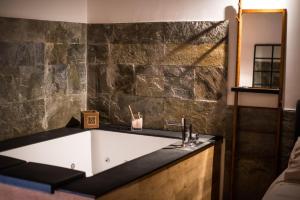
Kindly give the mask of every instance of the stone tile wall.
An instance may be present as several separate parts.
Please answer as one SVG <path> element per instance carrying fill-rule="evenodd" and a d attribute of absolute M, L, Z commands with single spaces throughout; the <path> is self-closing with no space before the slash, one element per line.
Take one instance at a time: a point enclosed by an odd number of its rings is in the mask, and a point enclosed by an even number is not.
<path fill-rule="evenodd" d="M 65 126 L 72 116 L 78 117 L 81 109 L 85 109 L 86 105 L 86 87 L 87 83 L 86 74 L 86 24 L 56 22 L 22 19 L 2 18 L 1 16 L 0 21 L 0 115 L 0 140 L 17 137 L 45 130 L 59 128 Z"/>
<path fill-rule="evenodd" d="M 275 170 L 274 155 L 277 114 L 276 115 L 276 110 L 261 108 L 240 108 L 239 117 L 239 128 L 237 144 L 237 157 L 235 173 L 235 185 L 234 192 L 236 199 L 243 199 L 248 200 L 257 199 L 261 199 L 264 194 L 277 175 Z M 284 111 L 283 115 L 281 141 L 280 160 L 281 171 L 287 166 L 288 158 L 294 143 L 295 111 Z M 226 144 L 226 149 L 224 195 L 224 200 L 229 198 L 228 188 L 229 189 L 231 159 L 232 137 L 232 107 L 228 107 L 227 116 Z"/>
<path fill-rule="evenodd" d="M 156 129 L 171 129 L 166 126 L 165 120 L 180 122 L 183 115 L 194 124 L 194 130 L 198 132 L 224 135 L 224 125 L 226 105 L 227 63 L 227 42 L 228 22 L 221 22 L 186 22 L 152 23 L 104 24 L 89 24 L 87 31 L 88 95 L 87 105 L 89 109 L 99 109 L 101 121 L 115 124 L 130 125 L 130 114 L 127 105 L 131 105 L 134 112 L 142 112 L 144 119 L 144 127 Z"/>

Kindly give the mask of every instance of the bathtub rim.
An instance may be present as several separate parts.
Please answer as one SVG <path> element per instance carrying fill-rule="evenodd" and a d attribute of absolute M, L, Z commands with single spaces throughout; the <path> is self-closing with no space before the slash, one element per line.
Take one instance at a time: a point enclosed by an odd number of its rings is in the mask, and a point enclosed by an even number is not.
<path fill-rule="evenodd" d="M 170 131 L 166 131 L 151 129 L 144 129 L 141 131 L 132 131 L 127 128 L 129 127 L 119 127 L 106 125 L 96 129 L 92 129 L 70 128 L 61 128 L 44 131 L 36 133 L 29 135 L 9 139 L 2 141 L 0 141 L 0 152 L 9 150 L 29 145 L 49 140 L 72 135 L 77 134 L 83 132 L 95 130 L 100 130 L 116 132 L 120 132 L 130 134 L 149 136 L 176 139 L 181 139 L 181 133 L 179 132 Z"/>
<path fill-rule="evenodd" d="M 101 172 L 90 177 L 86 177 L 78 180 L 76 180 L 69 184 L 61 186 L 54 191 L 64 192 L 92 198 L 97 198 L 110 192 L 113 190 L 132 182 L 136 181 L 152 174 L 160 171 L 192 156 L 214 145 L 218 141 L 222 141 L 222 136 L 215 136 L 208 141 L 208 142 L 201 145 L 196 149 L 192 151 L 180 151 L 181 153 L 174 154 L 175 149 L 162 149 L 158 150 L 117 166 L 108 170 Z M 90 129 L 70 128 L 61 128 L 59 129 L 51 130 L 28 136 L 8 140 L 0 142 L 0 151 L 3 151 L 28 145 L 45 141 L 88 131 Z M 102 130 L 149 136 L 177 139 L 181 139 L 181 133 L 179 132 L 166 131 L 146 129 L 142 131 L 135 131 L 133 132 L 127 129 L 116 128 L 112 127 L 102 127 L 95 130 Z M 151 158 L 151 167 L 146 169 L 131 171 L 133 172 L 127 173 L 123 169 L 131 168 L 135 168 L 133 166 L 149 164 L 149 158 Z M 126 177 L 121 182 L 114 179 L 114 174 L 122 174 Z M 102 187 L 91 188 L 92 185 L 100 185 L 95 183 L 95 182 L 103 180 L 104 177 L 105 182 L 100 184 Z M 167 156 L 168 160 L 158 158 L 161 157 L 166 158 L 166 154 L 172 155 L 173 152 L 173 157 Z M 107 176 L 111 178 L 107 180 L 112 180 L 110 183 L 106 181 Z M 103 187 L 104 183 L 105 187 Z"/>

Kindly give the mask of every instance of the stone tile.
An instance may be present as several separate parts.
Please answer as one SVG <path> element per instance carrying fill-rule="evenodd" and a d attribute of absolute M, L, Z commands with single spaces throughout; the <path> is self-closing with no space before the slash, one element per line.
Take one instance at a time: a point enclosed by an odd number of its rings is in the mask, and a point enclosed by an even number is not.
<path fill-rule="evenodd" d="M 47 112 L 46 116 L 46 120 L 48 125 L 47 129 L 53 129 L 58 128 L 65 127 L 71 118 L 73 117 L 79 120 L 80 120 L 80 113 L 83 108 L 82 107 L 82 102 L 81 95 L 68 95 L 70 96 L 62 95 L 56 95 L 46 99 L 46 112 Z"/>
<path fill-rule="evenodd" d="M 20 72 L 19 81 L 20 79 L 19 94 L 19 99 L 20 101 L 29 100 L 39 99 L 44 98 L 45 91 L 44 93 L 45 88 L 44 77 L 45 69 L 44 65 L 39 65 L 41 66 L 20 66 L 19 68 Z"/>
<path fill-rule="evenodd" d="M 242 156 L 250 156 L 259 158 L 266 157 L 270 157 L 274 156 L 275 142 L 275 136 L 271 134 L 268 134 L 253 132 L 240 131 L 239 134 L 238 142 L 239 150 L 239 155 Z"/>
<path fill-rule="evenodd" d="M 224 136 L 226 135 L 226 130 L 231 127 L 232 120 L 228 119 L 227 118 L 227 111 L 225 107 L 227 106 L 227 96 L 225 96 L 225 97 L 218 101 L 217 102 L 213 110 L 208 122 L 209 129 L 211 134 L 215 135 Z"/>
<path fill-rule="evenodd" d="M 85 57 L 86 45 L 84 44 L 70 44 L 69 46 L 68 44 L 67 55 L 67 61 L 69 64 L 84 63 L 85 63 Z"/>
<path fill-rule="evenodd" d="M 157 129 L 163 129 L 164 125 L 164 123 L 163 116 L 164 118 L 163 112 L 164 106 L 164 102 L 163 98 L 149 98 L 137 97 L 135 103 L 131 105 L 133 110 L 135 113 L 140 112 L 143 117 L 143 126 L 144 128 Z"/>
<path fill-rule="evenodd" d="M 30 135 L 41 132 L 45 131 L 44 127 L 43 126 L 43 122 L 41 121 L 37 121 L 37 119 L 35 118 L 27 118 L 29 119 L 24 119 L 20 121 L 16 122 L 18 123 L 18 126 L 13 126 L 13 138 L 21 137 L 23 136 Z"/>
<path fill-rule="evenodd" d="M 87 60 L 89 64 L 104 64 L 108 62 L 108 46 L 105 44 L 101 44 L 99 45 L 88 45 L 87 54 Z"/>
<path fill-rule="evenodd" d="M 47 26 L 46 36 L 46 42 L 55 43 L 77 43 L 84 44 L 86 41 L 86 24 L 75 23 L 65 22 L 51 22 L 49 21 L 46 26 Z"/>
<path fill-rule="evenodd" d="M 69 44 L 68 47 L 67 61 L 68 61 L 67 75 L 68 79 L 68 94 L 79 94 L 86 91 L 87 80 L 87 74 L 85 60 L 85 54 L 86 46 L 83 44 Z"/>
<path fill-rule="evenodd" d="M 160 59 L 163 54 L 163 45 L 157 44 L 113 44 L 112 46 L 112 50 L 111 54 L 113 62 L 114 62 L 118 64 L 128 64 L 143 65 L 156 64 L 160 62 Z"/>
<path fill-rule="evenodd" d="M 58 93 L 60 95 L 66 94 L 67 90 L 67 83 L 68 79 L 67 72 L 67 65 L 61 64 L 57 64 L 59 65 L 53 65 L 47 66 L 46 71 L 46 87 L 45 85 L 46 91 L 45 89 L 47 98 L 48 97 Z"/>
<path fill-rule="evenodd" d="M 99 96 L 95 98 L 93 97 L 89 97 L 87 103 L 87 109 L 90 110 L 95 110 L 99 111 L 100 115 L 100 122 L 105 122 L 103 123 L 109 122 L 109 118 L 110 104 L 111 94 L 102 93 L 98 95 Z"/>
<path fill-rule="evenodd" d="M 26 44 L 21 44 L 18 48 L 17 52 L 16 53 L 16 63 L 19 67 L 20 65 L 24 66 L 35 65 L 35 64 L 39 65 L 44 64 L 44 44 L 38 43 L 39 44 L 28 43 L 24 43 Z"/>
<path fill-rule="evenodd" d="M 18 76 L 19 74 L 19 68 L 16 62 L 16 59 L 17 45 L 12 45 L 14 44 L 4 42 L 0 42 L 0 74 L 7 76 Z"/>
<path fill-rule="evenodd" d="M 106 85 L 107 81 L 106 80 L 106 70 L 107 66 L 98 64 L 96 65 L 90 65 L 92 64 L 88 65 L 88 77 L 87 81 L 88 81 L 87 89 L 89 97 L 97 97 L 99 93 L 106 91 L 109 91 L 113 89 L 112 87 L 110 88 Z"/>
<path fill-rule="evenodd" d="M 137 25 L 134 23 L 121 23 L 119 24 L 113 24 L 113 34 L 112 43 L 137 43 Z"/>
<path fill-rule="evenodd" d="M 252 108 L 240 108 L 239 113 L 239 129 L 242 131 L 250 131 L 265 133 L 271 133 L 275 134 L 277 130 L 277 110 L 273 109 Z"/>
<path fill-rule="evenodd" d="M 220 43 L 214 44 L 202 44 L 198 45 L 184 44 L 177 44 L 179 45 L 171 44 L 166 44 L 166 51 L 164 56 L 161 60 L 161 63 L 165 65 L 176 65 L 199 66 L 225 66 L 227 62 L 226 46 L 224 42 Z"/>
<path fill-rule="evenodd" d="M 88 88 L 89 94 L 96 97 L 98 93 L 104 93 L 113 92 L 111 93 L 121 92 L 127 94 L 135 94 L 135 84 L 134 67 L 131 65 L 103 65 L 88 65 Z"/>
<path fill-rule="evenodd" d="M 193 77 L 179 78 L 181 77 L 170 77 L 166 76 L 165 78 L 164 76 L 164 96 L 169 98 L 170 97 L 184 99 L 191 99 L 191 101 L 194 97 L 194 82 Z"/>
<path fill-rule="evenodd" d="M 44 129 L 43 125 L 45 112 L 44 111 L 44 100 L 42 99 L 40 100 L 30 101 L 19 103 L 15 103 L 8 105 L 4 105 L 0 106 L 1 113 L 6 115 L 0 121 L 0 125 L 2 129 L 3 126 L 3 132 L 0 133 L 6 135 L 1 138 L 5 139 L 13 138 L 23 136 L 42 131 Z"/>
<path fill-rule="evenodd" d="M 224 95 L 225 97 L 227 92 L 227 88 L 225 87 L 227 79 L 226 69 L 221 66 L 217 66 L 219 67 L 197 67 L 195 71 L 195 81 L 194 85 L 195 89 L 195 99 L 198 100 L 220 100 Z"/>
<path fill-rule="evenodd" d="M 232 138 L 233 124 L 233 107 L 231 106 L 226 106 L 225 117 L 225 139 L 230 142 L 231 142 Z M 227 146 L 227 143 L 226 144 Z"/>
<path fill-rule="evenodd" d="M 46 21 L 40 20 L 22 19 L 25 23 L 25 27 L 19 31 L 23 31 L 24 36 L 24 41 L 39 43 L 43 42 L 44 43 L 45 41 L 47 29 L 47 23 L 44 22 Z M 16 31 L 15 29 L 14 31 Z"/>
<path fill-rule="evenodd" d="M 7 111 L 12 119 L 5 121 L 0 121 L 0 125 L 8 127 L 6 132 L 6 136 L 0 138 L 6 138 L 17 137 L 38 132 L 48 128 L 57 128 L 59 124 L 64 122 L 63 118 L 72 113 L 72 109 L 79 108 L 86 109 L 86 68 L 85 64 L 86 50 L 86 24 L 59 22 L 53 22 L 34 20 L 0 18 L 0 30 L 6 30 L 0 37 L 0 92 L 7 95 L 0 95 L 0 103 L 3 109 L 3 105 L 9 105 Z M 62 115 L 56 114 L 62 110 Z M 49 127 L 46 126 L 49 120 Z M 65 94 L 73 94 L 68 96 Z M 45 114 L 45 107 L 47 111 Z"/>
<path fill-rule="evenodd" d="M 67 68 L 67 93 L 70 94 L 79 94 L 86 91 L 87 82 L 86 79 L 86 68 L 85 63 L 81 63 L 79 64 L 69 64 Z"/>
<path fill-rule="evenodd" d="M 20 103 L 17 106 L 18 110 L 18 113 L 16 113 L 18 120 L 24 119 L 28 118 L 28 119 L 32 118 L 36 118 L 41 121 L 43 119 L 45 112 L 44 107 L 45 103 L 44 99 L 40 99 L 40 100 L 29 101 Z"/>
<path fill-rule="evenodd" d="M 136 24 L 137 30 L 137 37 L 138 43 L 163 43 L 164 41 L 163 23 L 138 23 Z"/>
<path fill-rule="evenodd" d="M 0 141 L 1 141 L 5 140 L 9 138 L 13 138 L 13 133 L 12 129 L 11 122 L 13 122 L 12 109 L 12 104 L 0 104 L 0 112 L 3 117 L 0 118 L 0 127 L 1 131 L 0 136 Z"/>
<path fill-rule="evenodd" d="M 283 137 L 294 138 L 295 134 L 294 132 L 295 132 L 296 115 L 296 112 L 294 111 L 289 111 L 285 110 L 284 112 L 283 110 L 283 117 L 282 126 L 282 130 L 283 134 L 282 135 Z"/>
<path fill-rule="evenodd" d="M 35 65 L 44 65 L 45 63 L 45 44 L 43 43 L 34 43 L 33 46 L 34 44 L 34 49 Z"/>
<path fill-rule="evenodd" d="M 193 126 L 194 131 L 199 133 L 206 134 L 216 135 L 220 135 L 224 136 L 225 135 L 226 119 L 226 109 L 223 108 L 226 106 L 226 102 L 204 101 L 195 101 L 191 103 L 191 119 Z"/>
<path fill-rule="evenodd" d="M 213 109 L 213 103 L 205 102 L 192 102 L 190 106 L 191 112 L 191 119 L 193 126 L 194 131 L 200 133 L 207 133 L 209 132 L 208 127 L 208 121 L 211 113 Z"/>
<path fill-rule="evenodd" d="M 29 66 L 40 65 L 44 64 L 44 44 L 40 43 L 16 43 L 0 42 L 0 48 L 1 46 L 0 55 L 1 55 L 0 60 L 0 68 L 4 67 L 6 69 L 10 68 L 9 72 L 10 71 L 14 68 L 12 67 L 21 66 Z"/>
<path fill-rule="evenodd" d="M 111 24 L 88 24 L 87 27 L 87 33 L 88 35 L 87 40 L 88 44 L 106 43 L 110 42 L 112 41 L 113 33 L 113 25 Z"/>
<path fill-rule="evenodd" d="M 194 77 L 194 67 L 190 66 L 164 66 L 163 68 L 163 72 L 164 76 L 178 77 L 183 78 L 193 79 Z"/>
<path fill-rule="evenodd" d="M 136 78 L 136 94 L 137 96 L 152 97 L 163 97 L 164 95 L 164 81 L 163 77 L 150 77 L 141 75 L 137 75 Z"/>
<path fill-rule="evenodd" d="M 128 94 L 134 94 L 135 92 L 135 87 L 134 82 L 135 84 L 134 67 L 131 65 L 118 65 L 118 73 L 116 78 L 115 76 L 115 83 L 116 89 L 117 91 L 121 91 Z"/>
<path fill-rule="evenodd" d="M 135 66 L 135 73 L 138 75 L 149 76 L 153 77 L 153 76 L 157 77 L 155 76 L 163 76 L 163 67 L 158 65 L 139 65 Z"/>
<path fill-rule="evenodd" d="M 102 81 L 106 81 L 106 85 L 111 88 L 113 88 L 114 92 L 121 92 L 127 94 L 134 94 L 135 92 L 135 80 L 134 69 L 133 65 L 126 65 L 120 64 L 116 65 L 112 64 L 114 65 L 108 65 L 106 69 L 106 75 L 104 80 Z"/>
<path fill-rule="evenodd" d="M 47 26 L 45 26 L 45 21 L 36 20 L 28 19 L 22 19 L 12 18 L 0 17 L 0 41 L 15 42 L 44 42 L 45 40 L 45 34 Z"/>
<path fill-rule="evenodd" d="M 4 42 L 0 42 L 0 63 L 1 69 L 0 67 L 1 73 L 2 73 L 11 68 L 8 67 L 10 66 L 18 66 L 16 62 L 16 53 L 18 50 L 18 45 L 17 45 L 13 43 Z M 5 71 L 3 70 L 4 66 L 5 67 Z M 18 71 L 17 73 L 14 74 L 18 74 Z M 10 71 L 7 71 L 8 72 Z"/>
<path fill-rule="evenodd" d="M 2 74 L 0 74 L 0 96 L 0 105 L 2 104 L 6 104 L 6 103 L 19 101 L 19 91 L 20 80 L 18 77 L 12 76 L 6 76 Z"/>
<path fill-rule="evenodd" d="M 224 180 L 223 195 L 223 199 L 230 199 L 230 181 L 231 173 L 230 169 L 231 163 L 231 152 L 227 151 L 225 153 L 225 163 L 224 176 Z M 226 144 L 227 146 L 227 142 L 226 140 Z"/>
<path fill-rule="evenodd" d="M 274 168 L 275 164 L 269 159 L 251 159 L 245 158 L 241 159 L 237 162 L 237 170 L 238 176 L 236 176 L 236 187 L 234 191 L 236 195 L 236 199 L 250 200 L 257 199 L 261 199 L 268 188 L 274 179 L 275 175 Z"/>
<path fill-rule="evenodd" d="M 12 133 L 11 127 L 7 126 L 7 124 L 2 121 L 0 121 L 0 127 L 2 131 L 1 130 L 0 137 L 0 141 L 3 141 L 8 139 L 13 138 L 13 131 Z"/>
<path fill-rule="evenodd" d="M 188 120 L 192 119 L 191 118 L 190 116 L 191 108 L 192 101 L 182 100 L 175 98 L 165 98 L 164 105 L 164 113 L 165 125 L 165 129 L 170 130 L 175 130 L 180 131 L 181 129 L 181 127 L 174 127 L 168 126 L 166 125 L 166 121 L 170 122 L 181 123 L 182 116 L 183 117 L 184 117 Z"/>
<path fill-rule="evenodd" d="M 205 21 L 198 22 L 174 22 L 164 23 L 164 34 L 166 43 L 175 43 L 179 44 L 184 43 L 196 44 L 209 43 L 217 43 L 222 40 L 226 39 L 228 34 L 228 22 L 226 21 L 213 22 Z"/>
<path fill-rule="evenodd" d="M 65 64 L 65 65 L 68 64 L 68 45 L 66 44 L 47 44 L 46 47 L 46 64 L 50 65 Z"/>
<path fill-rule="evenodd" d="M 136 99 L 136 97 L 131 95 L 121 94 L 123 93 L 116 93 L 111 97 L 110 110 L 110 122 L 114 124 L 125 125 L 130 126 L 131 122 L 131 117 L 130 112 L 128 108 L 128 105 L 131 105 L 135 103 Z M 135 109 L 134 112 L 136 112 Z"/>

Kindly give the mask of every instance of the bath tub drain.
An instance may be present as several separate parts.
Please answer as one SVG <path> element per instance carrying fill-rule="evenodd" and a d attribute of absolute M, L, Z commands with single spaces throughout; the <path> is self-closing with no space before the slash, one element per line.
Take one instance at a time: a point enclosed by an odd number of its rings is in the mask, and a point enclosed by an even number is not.
<path fill-rule="evenodd" d="M 105 161 L 105 162 L 109 163 L 110 162 L 110 158 L 106 158 Z"/>

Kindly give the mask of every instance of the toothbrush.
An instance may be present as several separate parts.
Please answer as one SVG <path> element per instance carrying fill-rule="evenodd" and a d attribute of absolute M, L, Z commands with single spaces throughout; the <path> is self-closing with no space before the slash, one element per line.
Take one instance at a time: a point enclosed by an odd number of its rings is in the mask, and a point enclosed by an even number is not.
<path fill-rule="evenodd" d="M 139 120 L 141 118 L 140 113 L 139 111 L 138 114 Z"/>
<path fill-rule="evenodd" d="M 132 111 L 132 110 L 130 105 L 128 106 L 131 114 L 132 115 L 132 119 L 135 120 L 135 118 Z"/>

